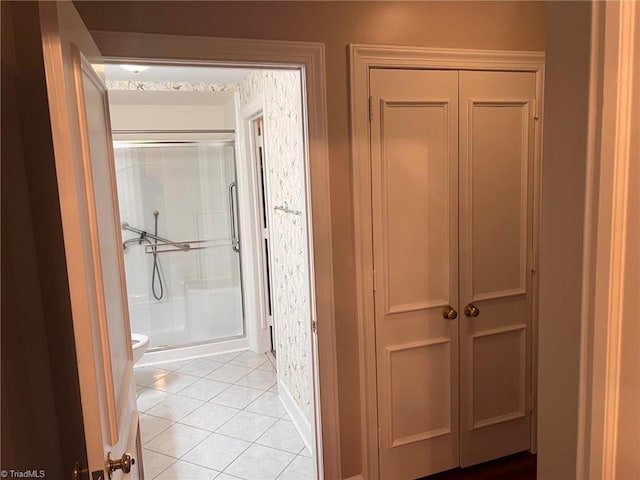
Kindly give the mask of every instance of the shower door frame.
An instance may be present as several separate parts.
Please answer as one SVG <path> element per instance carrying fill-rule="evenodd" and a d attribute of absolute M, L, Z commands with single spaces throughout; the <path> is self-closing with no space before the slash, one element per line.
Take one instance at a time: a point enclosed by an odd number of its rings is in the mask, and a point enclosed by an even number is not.
<path fill-rule="evenodd" d="M 102 60 L 109 62 L 155 64 L 186 66 L 216 66 L 295 70 L 300 71 L 302 79 L 303 109 L 303 122 L 305 145 L 305 168 L 306 212 L 308 237 L 311 325 L 310 324 L 313 373 L 313 388 L 316 448 L 315 456 L 318 479 L 342 479 L 340 451 L 334 298 L 327 120 L 325 55 L 322 43 L 279 41 L 97 31 L 90 32 L 102 53 Z"/>
<path fill-rule="evenodd" d="M 164 346 L 149 347 L 143 358 L 136 364 L 140 366 L 173 360 L 179 360 L 184 358 L 184 353 L 179 353 L 189 349 L 187 357 L 195 355 L 203 355 L 220 352 L 216 349 L 212 351 L 210 347 L 221 348 L 225 351 L 247 348 L 247 344 L 251 347 L 248 336 L 243 278 L 243 265 L 241 252 L 237 252 L 238 256 L 238 269 L 240 286 L 241 308 L 240 322 L 242 326 L 242 334 L 219 338 L 211 338 Z M 126 140 L 114 139 L 114 143 L 118 146 L 116 150 L 122 148 L 156 148 L 197 146 L 222 147 L 231 147 L 233 154 L 233 161 L 234 179 L 238 177 L 237 165 L 238 161 L 236 134 L 234 138 L 217 140 L 207 139 L 185 141 L 176 139 L 166 140 L 159 139 L 153 140 Z M 112 131 L 113 135 L 120 137 L 126 132 Z M 147 133 L 156 133 L 150 129 Z"/>

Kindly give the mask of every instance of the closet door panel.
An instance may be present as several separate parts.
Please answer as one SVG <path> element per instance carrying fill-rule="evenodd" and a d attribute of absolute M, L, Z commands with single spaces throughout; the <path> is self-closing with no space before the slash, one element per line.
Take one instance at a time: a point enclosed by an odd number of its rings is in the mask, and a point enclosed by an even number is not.
<path fill-rule="evenodd" d="M 448 217 L 449 187 L 447 180 L 449 163 L 445 152 L 449 130 L 447 123 L 448 105 L 442 102 L 381 100 L 381 157 L 383 173 L 382 213 L 383 227 L 386 232 L 384 242 L 384 259 L 385 313 L 396 313 L 444 305 L 449 297 L 449 273 L 450 251 L 448 242 L 449 230 L 442 228 Z M 418 218 L 412 213 L 418 213 Z"/>
<path fill-rule="evenodd" d="M 460 321 L 460 403 L 461 466 L 468 466 L 530 448 L 530 400 L 531 276 L 528 257 L 532 250 L 533 160 L 533 101 L 535 93 L 535 74 L 519 72 L 460 72 L 460 298 L 462 314 Z"/>
<path fill-rule="evenodd" d="M 457 275 L 457 203 L 458 73 L 454 71 L 432 71 L 377 69 L 372 71 L 370 81 L 373 109 L 371 128 L 374 263 L 376 276 L 375 311 L 378 390 L 380 473 L 382 479 L 413 479 L 458 466 L 458 337 L 457 320 L 443 319 L 442 310 L 449 305 L 457 309 L 458 280 Z"/>
<path fill-rule="evenodd" d="M 470 137 L 461 141 L 468 141 L 471 148 L 468 165 L 471 182 L 466 187 L 472 207 L 469 220 L 471 235 L 471 252 L 468 252 L 471 269 L 472 301 L 523 294 L 526 290 L 527 196 L 527 172 L 528 158 L 527 129 L 529 112 L 527 104 L 509 102 L 497 103 L 470 100 L 472 104 L 468 104 Z"/>

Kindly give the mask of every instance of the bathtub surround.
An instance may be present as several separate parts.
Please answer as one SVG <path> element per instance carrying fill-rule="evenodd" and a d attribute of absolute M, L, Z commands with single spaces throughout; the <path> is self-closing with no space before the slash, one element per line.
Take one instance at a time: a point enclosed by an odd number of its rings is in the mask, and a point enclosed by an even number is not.
<path fill-rule="evenodd" d="M 274 314 L 276 321 L 276 344 L 280 392 L 285 404 L 291 411 L 291 417 L 308 445 L 313 445 L 313 397 L 310 318 L 310 293 L 308 260 L 304 157 L 302 122 L 302 98 L 300 73 L 291 71 L 253 71 L 241 81 L 239 91 L 241 108 L 260 98 L 264 100 L 264 142 L 269 187 L 267 191 L 270 221 L 270 233 L 272 253 Z M 302 214 L 296 214 L 273 208 L 277 206 L 283 206 Z"/>
<path fill-rule="evenodd" d="M 164 296 L 159 302 L 152 297 L 152 257 L 146 244 L 128 244 L 124 254 L 132 332 L 148 335 L 151 340 L 151 348 L 180 345 L 242 336 L 244 332 L 238 255 L 227 244 L 229 233 L 229 209 L 228 184 L 235 180 L 234 150 L 232 145 L 189 144 L 149 147 L 115 146 L 115 158 L 121 220 L 142 230 L 153 232 L 154 221 L 153 212 L 158 211 L 158 235 L 177 242 L 192 242 L 193 249 L 171 251 L 157 254 L 164 287 Z M 209 248 L 198 250 L 198 241 L 207 240 Z M 136 239 L 136 235 L 126 231 L 122 233 L 125 240 Z"/>

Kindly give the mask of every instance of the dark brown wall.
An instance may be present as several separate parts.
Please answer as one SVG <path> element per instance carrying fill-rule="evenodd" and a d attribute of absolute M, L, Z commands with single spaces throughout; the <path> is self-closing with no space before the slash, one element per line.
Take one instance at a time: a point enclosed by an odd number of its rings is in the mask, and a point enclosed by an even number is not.
<path fill-rule="evenodd" d="M 11 3 L 2 1 L 2 129 L 1 206 L 2 228 L 2 278 L 1 373 L 2 469 L 44 469 L 48 478 L 69 478 L 73 462 L 86 460 L 73 332 L 72 328 L 56 179 L 45 84 L 37 5 L 29 2 Z"/>
<path fill-rule="evenodd" d="M 460 48 L 527 50 L 545 50 L 544 8 L 542 3 L 531 2 L 214 2 L 87 2 L 75 1 L 75 5 L 90 29 L 118 31 L 323 42 L 326 47 L 327 82 L 334 260 L 341 433 L 344 477 L 360 474 L 361 455 L 359 394 L 358 335 L 356 320 L 353 219 L 348 109 L 349 92 L 347 46 L 351 43 L 361 43 Z"/>

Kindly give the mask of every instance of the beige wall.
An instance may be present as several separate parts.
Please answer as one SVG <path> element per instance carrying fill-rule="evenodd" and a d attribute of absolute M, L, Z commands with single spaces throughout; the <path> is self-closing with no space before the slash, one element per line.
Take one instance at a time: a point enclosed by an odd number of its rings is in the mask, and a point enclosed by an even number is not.
<path fill-rule="evenodd" d="M 582 271 L 587 133 L 587 121 L 590 49 L 590 2 L 549 2 L 547 8 L 547 46 L 544 115 L 544 135 L 542 175 L 542 209 L 539 278 L 540 285 L 539 308 L 538 432 L 538 479 L 575 479 L 578 430 L 578 413 Z"/>
<path fill-rule="evenodd" d="M 214 103 L 220 94 L 213 92 L 148 92 L 126 91 L 112 91 L 109 95 L 109 104 L 112 129 L 122 130 L 143 129 L 147 130 L 198 129 L 234 128 L 236 122 L 227 123 L 226 105 L 219 103 Z M 233 93 L 222 93 L 227 102 L 233 107 L 235 102 Z M 149 104 L 149 97 L 154 97 L 158 100 L 153 104 Z"/>
<path fill-rule="evenodd" d="M 227 37 L 308 41 L 323 42 L 326 47 L 326 55 L 332 208 L 332 225 L 334 233 L 334 257 L 341 435 L 343 475 L 348 477 L 359 473 L 361 460 L 358 359 L 355 291 L 354 246 L 348 108 L 348 68 L 347 47 L 348 43 L 364 43 L 459 48 L 532 50 L 545 50 L 544 4 L 533 2 L 479 2 L 74 2 L 89 29 L 137 32 L 185 34 Z"/>

